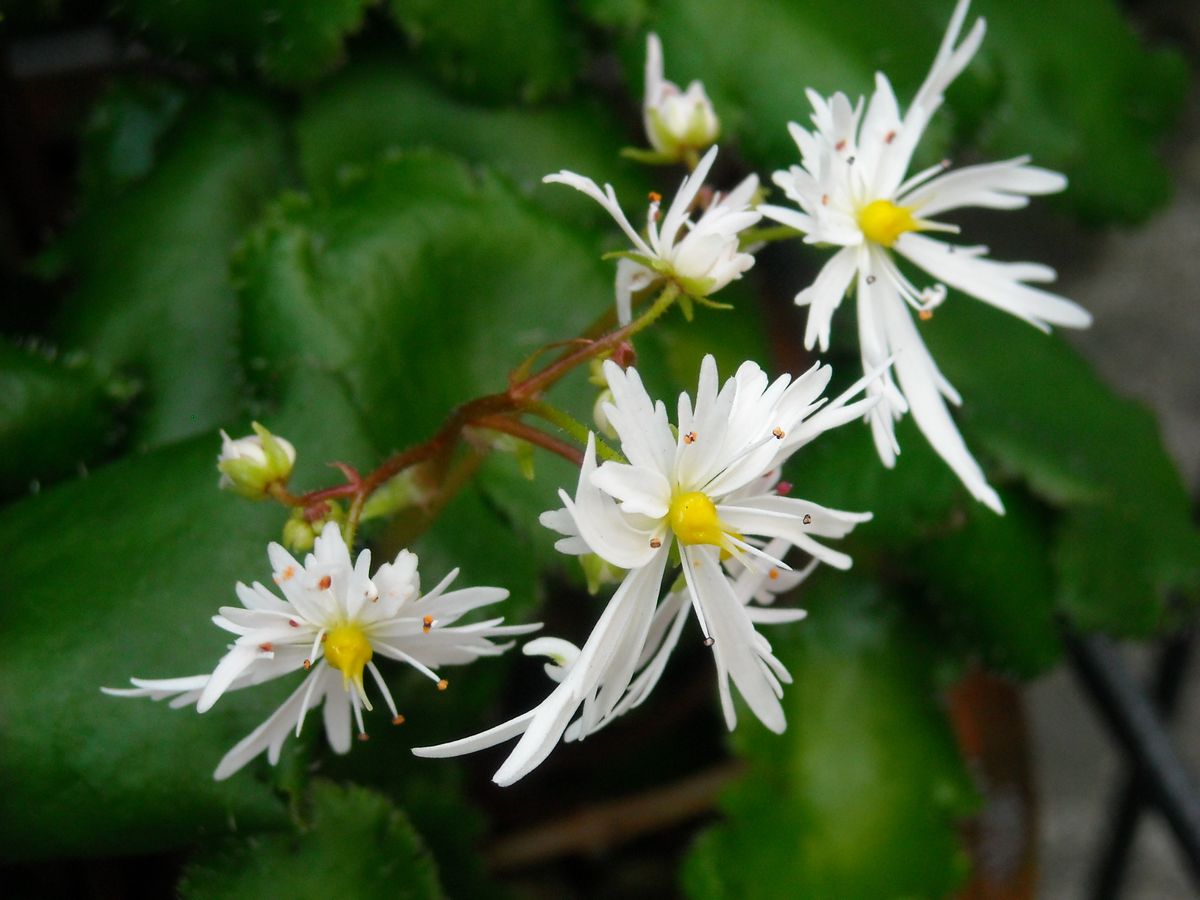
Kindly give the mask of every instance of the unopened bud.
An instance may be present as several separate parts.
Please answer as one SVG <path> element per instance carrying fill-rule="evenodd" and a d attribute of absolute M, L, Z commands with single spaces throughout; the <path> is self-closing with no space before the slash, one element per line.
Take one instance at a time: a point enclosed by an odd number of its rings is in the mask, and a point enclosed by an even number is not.
<path fill-rule="evenodd" d="M 233 440 L 222 430 L 222 445 L 217 464 L 221 476 L 219 484 L 220 488 L 233 491 L 244 497 L 257 500 L 266 498 L 271 484 L 286 484 L 291 475 L 296 456 L 294 446 L 285 439 L 272 434 L 256 421 L 252 426 L 255 434 Z"/>
<path fill-rule="evenodd" d="M 611 389 L 606 388 L 598 394 L 593 407 L 593 418 L 598 431 L 607 438 L 614 440 L 618 440 L 618 434 L 606 415 L 604 408 L 606 404 L 614 403 L 614 397 Z"/>
<path fill-rule="evenodd" d="M 316 538 L 322 531 L 327 523 L 334 522 L 340 525 L 345 521 L 345 510 L 339 504 L 332 502 L 325 502 L 320 509 L 295 509 L 283 527 L 282 542 L 285 547 L 294 553 L 304 553 L 312 550 Z"/>
<path fill-rule="evenodd" d="M 719 120 L 701 82 L 693 80 L 685 91 L 663 77 L 663 64 L 661 44 L 656 34 L 648 35 L 643 116 L 647 137 L 652 147 L 665 159 L 676 161 L 693 160 L 716 141 L 719 134 Z"/>
<path fill-rule="evenodd" d="M 595 595 L 603 585 L 617 583 L 624 578 L 627 571 L 609 563 L 596 554 L 589 553 L 579 556 L 580 565 L 585 575 L 589 594 Z"/>

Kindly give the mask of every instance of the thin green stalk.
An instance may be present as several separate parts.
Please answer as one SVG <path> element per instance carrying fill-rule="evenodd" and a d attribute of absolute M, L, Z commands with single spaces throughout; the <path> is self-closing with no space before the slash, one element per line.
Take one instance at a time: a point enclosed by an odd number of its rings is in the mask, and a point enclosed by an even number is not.
<path fill-rule="evenodd" d="M 591 429 L 565 411 L 545 401 L 537 401 L 525 407 L 524 411 L 537 416 L 561 429 L 582 445 L 586 446 L 589 433 L 595 434 Z M 595 438 L 597 454 L 604 460 L 618 462 L 627 462 L 623 455 L 611 447 L 597 434 Z"/>

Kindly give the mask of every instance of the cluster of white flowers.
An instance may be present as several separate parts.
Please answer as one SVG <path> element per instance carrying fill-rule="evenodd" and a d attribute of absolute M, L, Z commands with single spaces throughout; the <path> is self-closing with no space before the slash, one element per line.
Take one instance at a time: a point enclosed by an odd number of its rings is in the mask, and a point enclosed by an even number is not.
<path fill-rule="evenodd" d="M 927 319 L 954 287 L 1040 327 L 1085 327 L 1091 319 L 1080 306 L 1031 284 L 1053 280 L 1054 271 L 1039 264 L 989 261 L 985 247 L 952 245 L 924 234 L 959 230 L 933 217 L 966 206 L 1011 209 L 1066 186 L 1063 176 L 1031 165 L 1026 157 L 950 171 L 942 164 L 906 178 L 915 148 L 948 87 L 974 56 L 985 33 L 980 19 L 959 42 L 970 0 L 959 0 L 930 72 L 903 116 L 887 78 L 880 72 L 870 102 L 809 92 L 813 129 L 790 124 L 802 160 L 772 180 L 798 208 L 759 204 L 759 181 L 752 174 L 725 194 L 704 189 L 716 158 L 717 118 L 699 81 L 683 91 L 663 77 L 661 45 L 648 37 L 644 118 L 655 161 L 685 162 L 692 168 L 663 216 L 660 196 L 652 193 L 643 232 L 629 223 L 612 188 L 567 170 L 545 177 L 591 196 L 611 214 L 632 246 L 617 254 L 616 309 L 621 325 L 631 323 L 638 294 L 659 286 L 668 297 L 704 301 L 754 266 L 749 230 L 764 216 L 797 230 L 808 244 L 840 247 L 795 303 L 809 308 L 804 345 L 828 350 L 832 316 L 848 291 L 855 291 L 864 377 L 831 403 L 823 399 L 832 371 L 819 363 L 799 377 L 769 378 L 757 364 L 747 361 L 722 385 L 712 356 L 703 359 L 695 398 L 682 393 L 673 426 L 663 402 L 651 400 L 636 369 L 606 362 L 597 422 L 617 439 L 624 460 L 597 464 L 596 439 L 590 434 L 574 495 L 559 491 L 564 506 L 541 516 L 564 554 L 579 556 L 619 585 L 582 647 L 548 636 L 527 643 L 524 653 L 550 657 L 545 670 L 555 685 L 545 700 L 521 716 L 468 738 L 413 751 L 421 757 L 452 757 L 520 738 L 493 780 L 510 785 L 538 766 L 561 740 L 581 740 L 644 701 L 658 681 L 692 611 L 713 657 L 722 709 L 729 729 L 736 725 L 733 687 L 769 730 L 784 731 L 783 686 L 791 677 L 756 626 L 800 620 L 804 611 L 772 606 L 776 594 L 794 587 L 819 563 L 848 569 L 851 558 L 817 539 L 841 539 L 872 514 L 834 510 L 794 497 L 780 478 L 782 464 L 819 434 L 857 419 L 867 420 L 885 466 L 896 462 L 895 421 L 910 410 L 921 431 L 976 498 L 1001 513 L 1003 506 L 958 432 L 945 402 L 962 402 L 927 351 L 911 313 Z M 363 709 L 371 710 L 363 679 L 369 670 L 396 723 L 403 720 L 372 657 L 381 655 L 407 664 L 444 687 L 436 668 L 504 652 L 492 639 L 520 635 L 541 626 L 505 626 L 499 618 L 456 626 L 460 616 L 507 596 L 497 587 L 445 591 L 456 572 L 421 596 L 415 555 L 404 551 L 370 577 L 367 550 L 353 563 L 336 523 L 330 522 L 302 566 L 274 543 L 268 550 L 283 601 L 260 584 L 236 586 L 243 607 L 222 607 L 214 623 L 238 637 L 212 674 L 158 681 L 134 679 L 135 688 L 108 693 L 150 697 L 207 711 L 223 693 L 307 669 L 308 673 L 285 704 L 222 759 L 215 776 L 225 778 L 264 750 L 273 764 L 289 731 L 299 732 L 308 710 L 322 703 L 328 742 L 339 753 L 351 746 L 351 715 L 364 738 Z M 219 462 L 225 485 L 256 498 L 289 476 L 295 455 L 291 445 L 256 426 L 257 437 L 225 442 Z M 935 284 L 919 289 L 901 272 L 894 253 L 931 274 Z M 785 559 L 793 547 L 809 561 L 795 572 Z"/>

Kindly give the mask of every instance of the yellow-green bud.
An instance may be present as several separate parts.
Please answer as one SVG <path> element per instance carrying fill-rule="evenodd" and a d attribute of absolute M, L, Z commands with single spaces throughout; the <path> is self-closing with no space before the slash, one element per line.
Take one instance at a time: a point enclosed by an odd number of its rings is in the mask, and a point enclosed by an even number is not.
<path fill-rule="evenodd" d="M 251 499 L 260 500 L 267 497 L 270 484 L 286 484 L 291 475 L 296 455 L 293 444 L 270 433 L 265 427 L 256 422 L 251 424 L 255 434 L 234 440 L 222 430 L 222 447 L 216 463 L 221 475 L 219 487 Z"/>
<path fill-rule="evenodd" d="M 608 418 L 604 410 L 604 405 L 614 403 L 614 396 L 610 389 L 606 388 L 598 394 L 593 407 L 593 418 L 599 432 L 609 439 L 618 440 L 618 435 Z"/>
<path fill-rule="evenodd" d="M 341 525 L 345 520 L 345 510 L 338 503 L 330 502 L 326 504 L 326 513 L 311 522 L 303 509 L 295 509 L 283 527 L 282 542 L 285 547 L 295 553 L 304 553 L 311 550 L 317 537 L 328 522 L 335 522 Z"/>
<path fill-rule="evenodd" d="M 580 556 L 579 561 L 587 582 L 588 594 L 595 595 L 603 585 L 620 582 L 624 577 L 626 570 L 613 565 L 604 560 L 596 554 L 588 553 Z"/>

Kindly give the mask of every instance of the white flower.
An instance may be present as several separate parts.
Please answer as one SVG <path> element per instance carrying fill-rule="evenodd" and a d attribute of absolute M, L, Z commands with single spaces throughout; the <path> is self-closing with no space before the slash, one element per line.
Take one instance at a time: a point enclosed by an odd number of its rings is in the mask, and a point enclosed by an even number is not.
<path fill-rule="evenodd" d="M 714 109 L 700 81 L 692 81 L 686 91 L 681 91 L 678 85 L 664 78 L 662 47 L 658 35 L 651 33 L 647 38 L 643 116 L 646 134 L 651 145 L 658 153 L 660 162 L 695 162 L 696 154 L 713 144 L 719 135 L 719 123 Z"/>
<path fill-rule="evenodd" d="M 542 515 L 543 524 L 565 535 L 556 546 L 567 554 L 593 553 L 628 572 L 557 688 L 534 710 L 472 738 L 413 751 L 421 756 L 449 756 L 469 752 L 524 734 L 493 780 L 509 785 L 539 765 L 563 736 L 579 740 L 643 699 L 657 680 L 691 607 L 713 652 L 726 722 L 732 730 L 736 723 L 729 682 L 734 684 L 757 717 L 776 733 L 785 729 L 781 683 L 790 679 L 754 623 L 800 617 L 795 612 L 753 608 L 746 603 L 762 590 L 762 570 L 789 570 L 776 556 L 789 544 L 839 569 L 851 566 L 849 557 L 814 540 L 815 536 L 841 538 L 871 514 L 840 512 L 775 492 L 780 463 L 823 431 L 860 417 L 875 401 L 845 402 L 862 388 L 862 382 L 828 406 L 821 397 L 832 372 L 819 364 L 794 382 L 786 374 L 772 383 L 757 365 L 748 361 L 721 388 L 712 356 L 704 359 L 694 407 L 686 392 L 679 397 L 677 433 L 672 431 L 664 404 L 651 402 L 636 371 L 607 363 L 604 370 L 615 399 L 606 412 L 629 462 L 596 464 L 594 440 L 589 441 L 574 499 L 561 491 L 564 508 Z M 684 589 L 658 603 L 663 577 L 677 543 Z M 726 554 L 752 570 L 746 581 L 731 581 L 721 566 Z M 755 536 L 781 540 L 761 549 Z"/>
<path fill-rule="evenodd" d="M 802 164 L 774 174 L 774 181 L 801 210 L 761 205 L 764 215 L 804 232 L 806 243 L 841 246 L 811 286 L 797 294 L 796 304 L 810 306 L 804 344 L 827 349 L 832 315 L 852 284 L 856 284 L 860 344 L 865 368 L 870 369 L 894 353 L 897 384 L 889 375 L 867 389 L 884 399 L 869 416 L 876 446 L 884 465 L 893 466 L 898 449 L 893 423 L 909 409 L 928 440 L 976 498 L 1001 513 L 1003 506 L 959 434 L 944 400 L 960 405 L 962 399 L 939 371 L 916 328 L 906 304 L 927 319 L 951 286 L 1015 315 L 1047 332 L 1050 326 L 1087 327 L 1092 317 L 1076 303 L 1027 283 L 1053 281 L 1056 272 L 1041 264 L 996 262 L 986 258 L 987 247 L 952 245 L 921 234 L 929 231 L 958 232 L 957 227 L 935 221 L 932 217 L 960 207 L 1017 208 L 1027 205 L 1029 196 L 1061 191 L 1067 184 L 1063 175 L 1029 165 L 1028 156 L 946 172 L 946 163 L 905 178 L 915 147 L 948 87 L 975 54 L 985 33 L 981 18 L 957 47 L 969 0 L 959 0 L 933 66 L 902 119 L 888 78 L 877 72 L 876 88 L 864 112 L 840 92 L 827 100 L 810 90 L 813 132 L 792 123 L 789 128 L 801 152 Z M 899 271 L 892 250 L 931 274 L 938 282 L 920 291 Z"/>
<path fill-rule="evenodd" d="M 757 223 L 762 215 L 749 207 L 758 186 L 757 176 L 750 175 L 727 195 L 716 194 L 697 222 L 690 219 L 689 211 L 713 164 L 718 150 L 715 146 L 708 151 L 693 173 L 685 178 L 660 224 L 660 197 L 652 194 L 647 216 L 647 237 L 643 238 L 632 226 L 621 209 L 611 185 L 605 184 L 603 191 L 590 179 L 565 170 L 545 177 L 543 182 L 565 184 L 587 194 L 606 209 L 632 242 L 633 250 L 619 265 L 616 282 L 616 298 L 619 321 L 624 325 L 631 320 L 632 294 L 664 278 L 674 282 L 685 295 L 704 300 L 753 266 L 754 256 L 740 251 L 739 233 Z"/>
<path fill-rule="evenodd" d="M 274 435 L 255 421 L 252 425 L 255 434 L 234 440 L 221 430 L 222 444 L 217 463 L 220 474 L 219 487 L 252 499 L 265 499 L 268 487 L 273 483 L 285 484 L 290 477 L 296 457 L 295 449 L 289 441 Z"/>
<path fill-rule="evenodd" d="M 481 656 L 499 655 L 512 644 L 494 644 L 491 639 L 527 633 L 541 625 L 502 626 L 502 617 L 457 627 L 452 624 L 470 611 L 505 599 L 507 590 L 487 587 L 445 591 L 459 572 L 455 569 L 427 594 L 420 594 L 417 556 L 405 550 L 370 577 L 370 552 L 364 549 L 353 564 L 337 525 L 329 523 L 302 566 L 278 544 L 269 544 L 268 553 L 284 601 L 260 583 L 235 585 L 242 606 L 222 607 L 213 622 L 238 637 L 211 674 L 160 680 L 133 678 L 134 689 L 101 689 L 109 695 L 171 700 L 172 708 L 196 703 L 197 712 L 206 712 L 226 692 L 269 681 L 303 669 L 309 672 L 289 698 L 261 725 L 226 754 L 213 775 L 218 780 L 227 778 L 264 750 L 274 766 L 289 731 L 299 734 L 308 711 L 324 703 L 324 724 L 329 745 L 339 754 L 350 750 L 352 714 L 361 740 L 366 738 L 362 710 L 372 710 L 363 677 L 369 671 L 396 724 L 404 722 L 373 658 L 377 654 L 412 666 L 444 689 L 448 683 L 433 671 L 440 666 L 469 663 Z"/>

